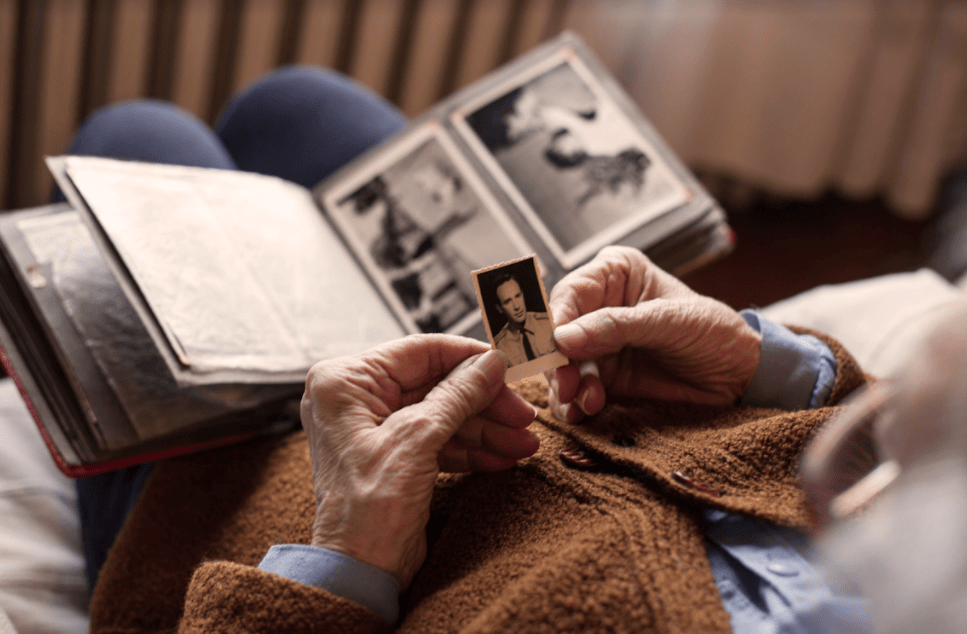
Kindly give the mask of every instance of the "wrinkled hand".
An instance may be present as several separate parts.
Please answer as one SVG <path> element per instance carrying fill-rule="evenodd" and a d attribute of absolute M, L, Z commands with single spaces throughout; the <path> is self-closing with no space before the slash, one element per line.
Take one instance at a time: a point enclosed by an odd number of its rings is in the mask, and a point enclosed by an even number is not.
<path fill-rule="evenodd" d="M 653 398 L 711 404 L 732 404 L 744 393 L 758 365 L 761 337 L 738 313 L 719 301 L 697 294 L 681 282 L 655 265 L 640 251 L 626 247 L 607 247 L 588 263 L 569 274 L 552 289 L 549 303 L 556 326 L 554 336 L 559 348 L 573 363 L 549 372 L 551 407 L 557 417 L 573 422 L 603 409 L 607 395 Z"/>
<path fill-rule="evenodd" d="M 538 438 L 525 428 L 535 419 L 535 409 L 504 385 L 507 357 L 474 340 L 442 335 L 422 335 L 391 342 L 356 356 L 320 362 L 310 370 L 300 412 L 309 442 L 317 507 L 311 544 L 347 554 L 393 574 L 405 589 L 427 554 L 425 528 L 435 481 L 440 471 L 491 471 L 505 469 L 538 450 Z"/>

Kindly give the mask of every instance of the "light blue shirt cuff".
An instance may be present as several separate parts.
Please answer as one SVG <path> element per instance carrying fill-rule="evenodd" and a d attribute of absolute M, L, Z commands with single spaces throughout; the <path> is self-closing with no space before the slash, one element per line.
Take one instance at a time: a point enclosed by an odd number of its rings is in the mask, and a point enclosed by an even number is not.
<path fill-rule="evenodd" d="M 393 576 L 383 570 L 344 554 L 313 546 L 297 544 L 282 544 L 271 547 L 259 565 L 259 569 L 276 574 L 301 583 L 322 589 L 366 607 L 391 624 L 395 624 L 399 614 L 399 584 Z"/>
<path fill-rule="evenodd" d="M 747 390 L 741 401 L 743 405 L 762 407 L 774 407 L 789 410 L 797 410 L 819 407 L 825 404 L 835 382 L 837 366 L 834 354 L 822 341 L 810 335 L 798 335 L 752 310 L 742 310 L 741 314 L 748 324 L 762 335 L 760 361 Z"/>

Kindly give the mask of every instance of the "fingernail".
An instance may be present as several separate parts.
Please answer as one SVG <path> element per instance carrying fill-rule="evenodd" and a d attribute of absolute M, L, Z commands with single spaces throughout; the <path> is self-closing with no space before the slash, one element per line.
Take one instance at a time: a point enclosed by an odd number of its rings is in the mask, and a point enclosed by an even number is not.
<path fill-rule="evenodd" d="M 493 387 L 504 384 L 504 378 L 507 367 L 507 359 L 505 354 L 499 350 L 492 349 L 480 355 L 472 364 L 486 376 L 488 384 Z"/>
<path fill-rule="evenodd" d="M 583 343 L 586 337 L 583 329 L 577 325 L 572 323 L 568 323 L 557 327 L 554 331 L 554 338 L 559 344 L 567 348 L 571 348 L 579 346 Z"/>
<path fill-rule="evenodd" d="M 551 412 L 554 417 L 562 421 L 568 421 L 568 411 L 571 405 L 569 404 L 554 403 L 551 408 Z"/>
<path fill-rule="evenodd" d="M 580 425 L 585 418 L 585 416 L 573 402 L 562 406 L 561 405 L 559 412 L 555 412 L 556 418 L 574 425 Z"/>
<path fill-rule="evenodd" d="M 596 361 L 592 360 L 588 360 L 580 363 L 579 368 L 580 376 L 583 377 L 590 375 L 592 375 L 596 377 L 600 377 L 600 373 Z"/>
<path fill-rule="evenodd" d="M 573 401 L 584 414 L 588 416 L 588 412 L 585 403 L 589 393 L 589 390 L 585 388 L 580 391 L 576 396 Z"/>

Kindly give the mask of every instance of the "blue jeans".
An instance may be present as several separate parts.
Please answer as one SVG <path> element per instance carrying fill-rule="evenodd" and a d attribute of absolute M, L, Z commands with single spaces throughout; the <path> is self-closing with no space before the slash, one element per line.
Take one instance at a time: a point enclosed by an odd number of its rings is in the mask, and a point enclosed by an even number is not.
<path fill-rule="evenodd" d="M 108 106 L 92 114 L 77 132 L 67 154 L 100 156 L 151 162 L 249 171 L 277 176 L 309 188 L 369 148 L 402 129 L 408 121 L 393 105 L 337 73 L 313 67 L 287 67 L 269 74 L 233 98 L 222 111 L 215 131 L 179 107 L 161 101 L 141 100 Z M 146 464 L 77 480 L 82 533 L 89 581 L 92 588 L 110 547 L 154 466 Z"/>

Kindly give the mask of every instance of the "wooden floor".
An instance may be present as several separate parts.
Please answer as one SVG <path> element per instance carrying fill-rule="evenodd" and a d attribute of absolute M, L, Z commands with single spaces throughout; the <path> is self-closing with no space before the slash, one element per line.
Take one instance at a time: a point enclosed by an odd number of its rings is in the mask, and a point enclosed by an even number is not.
<path fill-rule="evenodd" d="M 683 280 L 698 292 L 720 299 L 736 309 L 763 306 L 822 284 L 845 282 L 898 271 L 914 270 L 927 262 L 931 248 L 929 244 L 930 223 L 904 221 L 891 214 L 877 201 L 861 203 L 846 201 L 833 195 L 815 201 L 787 203 L 761 203 L 744 210 L 729 212 L 729 220 L 737 236 L 737 246 L 730 255 L 686 276 Z"/>

